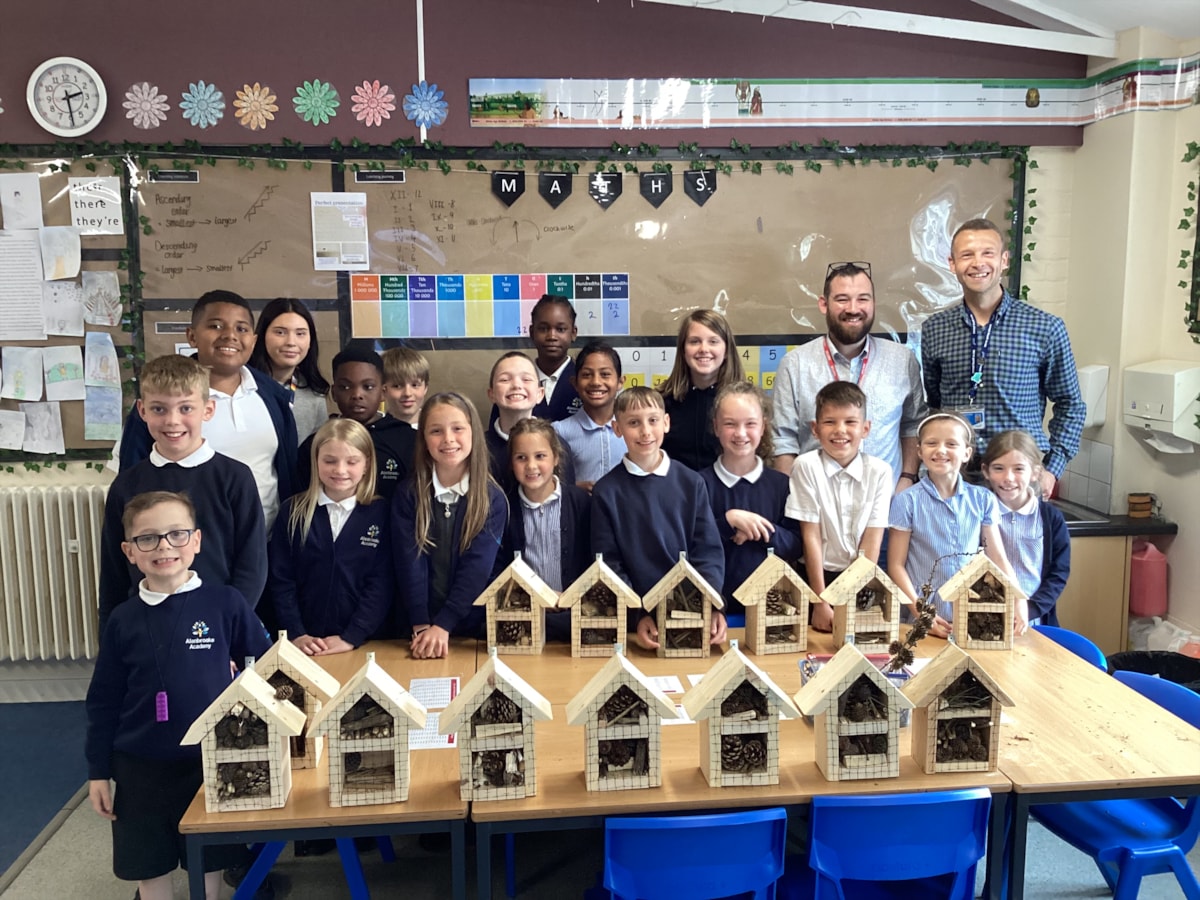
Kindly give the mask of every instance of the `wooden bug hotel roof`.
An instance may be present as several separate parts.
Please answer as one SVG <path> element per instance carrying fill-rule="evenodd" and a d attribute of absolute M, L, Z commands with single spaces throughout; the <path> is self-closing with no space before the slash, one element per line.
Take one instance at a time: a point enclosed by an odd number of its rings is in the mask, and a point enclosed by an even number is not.
<path fill-rule="evenodd" d="M 859 555 L 826 589 L 820 596 L 820 600 L 828 603 L 832 606 L 854 605 L 858 591 L 872 580 L 877 579 L 884 588 L 896 598 L 903 601 L 905 596 L 884 571 L 864 555 Z"/>
<path fill-rule="evenodd" d="M 832 712 L 836 715 L 839 696 L 851 683 L 864 674 L 881 690 L 896 703 L 898 708 L 913 708 L 913 702 L 898 690 L 866 656 L 852 643 L 843 646 L 831 660 L 794 695 L 795 704 L 806 715 L 814 716 Z"/>
<path fill-rule="evenodd" d="M 474 602 L 474 605 L 480 606 L 498 602 L 503 596 L 510 582 L 515 582 L 529 594 L 533 601 L 548 609 L 557 605 L 557 595 L 517 553 L 512 561 L 484 590 Z"/>
<path fill-rule="evenodd" d="M 966 671 L 970 672 L 992 695 L 1002 706 L 1010 707 L 1015 704 L 1000 686 L 972 656 L 953 643 L 948 643 L 945 648 L 916 674 L 907 681 L 901 690 L 914 707 L 918 708 L 926 706 L 935 701 L 944 690 Z"/>
<path fill-rule="evenodd" d="M 549 701 L 493 653 L 440 715 L 438 725 L 440 734 L 449 734 L 465 728 L 476 709 L 494 690 L 499 690 L 520 706 L 530 712 L 534 721 L 552 720 L 552 707 Z"/>
<path fill-rule="evenodd" d="M 275 689 L 253 669 L 246 669 L 208 706 L 204 713 L 193 722 L 181 741 L 181 745 L 197 745 L 237 703 L 243 703 L 270 726 L 275 726 L 281 736 L 295 737 L 302 732 L 306 718 L 305 713 L 286 701 L 276 699 Z"/>
<path fill-rule="evenodd" d="M 340 688 L 339 682 L 313 659 L 288 640 L 286 631 L 280 631 L 278 640 L 255 663 L 253 667 L 256 672 L 270 674 L 277 670 L 282 671 L 290 678 L 315 695 L 317 700 L 324 704 L 333 698 Z"/>
<path fill-rule="evenodd" d="M 1025 598 L 1025 594 L 1017 584 L 983 553 L 978 553 L 973 556 L 939 588 L 938 592 L 945 601 L 955 602 L 959 599 L 966 599 L 974 584 L 985 575 L 990 575 L 998 581 L 1011 599 Z"/>
<path fill-rule="evenodd" d="M 747 680 L 765 696 L 769 705 L 787 718 L 800 718 L 800 712 L 790 697 L 775 684 L 771 678 L 744 655 L 734 641 L 716 664 L 710 668 L 701 681 L 685 694 L 682 704 L 689 717 L 696 721 L 720 714 L 720 700 Z"/>
<path fill-rule="evenodd" d="M 792 566 L 769 550 L 766 557 L 733 593 L 733 597 L 745 607 L 758 605 L 767 591 L 773 588 L 782 580 L 786 580 L 790 586 L 811 603 L 819 599 L 815 593 Z"/>
<path fill-rule="evenodd" d="M 567 705 L 566 710 L 568 725 L 586 724 L 597 715 L 599 709 L 618 688 L 625 684 L 648 704 L 651 710 L 663 719 L 678 719 L 678 713 L 672 701 L 650 681 L 622 652 L 618 652 L 598 671 Z"/>
<path fill-rule="evenodd" d="M 589 588 L 598 583 L 602 583 L 612 591 L 619 602 L 636 609 L 642 607 L 642 599 L 603 561 L 602 555 L 597 554 L 595 562 L 585 570 L 579 578 L 564 590 L 558 598 L 557 606 L 561 609 L 568 609 L 579 603 Z"/>
<path fill-rule="evenodd" d="M 327 734 L 336 738 L 339 734 L 339 718 L 346 710 L 346 700 L 368 694 L 391 715 L 408 719 L 416 729 L 424 728 L 427 712 L 424 706 L 375 662 L 373 654 L 369 654 L 367 661 L 351 678 L 346 681 L 332 701 L 324 705 L 310 724 L 309 734 Z"/>
<path fill-rule="evenodd" d="M 654 610 L 658 604 L 667 598 L 675 586 L 686 580 L 690 581 L 710 603 L 713 608 L 720 610 L 724 607 L 723 599 L 719 591 L 713 588 L 686 558 L 685 554 L 681 553 L 679 561 L 642 597 L 642 607 L 648 611 Z"/>

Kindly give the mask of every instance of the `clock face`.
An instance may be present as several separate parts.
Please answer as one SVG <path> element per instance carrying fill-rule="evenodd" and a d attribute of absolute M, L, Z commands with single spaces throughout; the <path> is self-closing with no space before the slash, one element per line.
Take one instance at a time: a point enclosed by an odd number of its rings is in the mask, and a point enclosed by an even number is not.
<path fill-rule="evenodd" d="M 80 60 L 69 57 L 57 57 L 46 61 L 36 68 L 27 85 L 27 100 L 31 113 L 42 128 L 58 136 L 75 137 L 88 133 L 98 125 L 106 109 L 107 98 L 105 86 L 94 69 Z"/>

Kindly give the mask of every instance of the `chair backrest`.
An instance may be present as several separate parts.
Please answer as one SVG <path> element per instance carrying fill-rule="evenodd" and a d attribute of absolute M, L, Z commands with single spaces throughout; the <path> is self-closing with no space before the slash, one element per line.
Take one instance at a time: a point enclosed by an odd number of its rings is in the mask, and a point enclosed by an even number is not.
<path fill-rule="evenodd" d="M 985 853 L 991 797 L 987 788 L 915 794 L 898 794 L 871 796 L 814 796 L 811 810 L 809 864 L 818 874 L 817 897 L 843 896 L 840 880 L 887 881 L 925 879 L 949 873 L 956 874 L 948 897 L 969 900 L 974 896 L 975 867 Z M 831 894 L 826 879 L 835 883 L 835 892 Z"/>
<path fill-rule="evenodd" d="M 1042 625 L 1033 625 L 1033 629 L 1078 656 L 1107 672 L 1108 667 L 1105 655 L 1094 643 L 1085 636 L 1061 627 Z"/>
<path fill-rule="evenodd" d="M 756 898 L 774 897 L 774 882 L 783 874 L 787 824 L 786 812 L 782 807 L 748 812 L 698 816 L 606 819 L 604 885 L 617 898 L 651 900 L 686 897 L 695 900 L 725 897 L 753 891 Z"/>
<path fill-rule="evenodd" d="M 1116 679 L 1136 691 L 1195 727 L 1200 729 L 1200 694 L 1168 680 L 1137 672 L 1119 670 L 1113 673 Z"/>

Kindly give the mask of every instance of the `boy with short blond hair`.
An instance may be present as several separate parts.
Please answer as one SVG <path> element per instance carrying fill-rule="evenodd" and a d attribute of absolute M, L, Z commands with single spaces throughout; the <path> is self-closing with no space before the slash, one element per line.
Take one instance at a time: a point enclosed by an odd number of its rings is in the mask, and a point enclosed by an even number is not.
<path fill-rule="evenodd" d="M 139 400 L 130 415 L 139 417 L 153 442 L 147 459 L 121 470 L 110 487 L 106 500 L 100 550 L 99 611 L 101 635 L 112 611 L 132 594 L 136 585 L 136 569 L 121 549 L 123 509 L 134 496 L 150 491 L 186 492 L 194 499 L 199 525 L 205 529 L 206 552 L 198 562 L 198 574 L 210 584 L 234 586 L 252 606 L 257 604 L 267 577 L 266 534 L 263 512 L 255 479 L 246 465 L 213 450 L 202 434 L 202 425 L 212 417 L 215 403 L 209 395 L 209 372 L 194 359 L 180 356 L 164 356 L 147 363 L 141 372 Z"/>
<path fill-rule="evenodd" d="M 640 386 L 624 390 L 615 400 L 616 432 L 626 441 L 627 451 L 620 463 L 595 483 L 592 496 L 592 550 L 640 595 L 644 595 L 678 562 L 681 551 L 715 591 L 723 591 L 725 562 L 706 487 L 699 474 L 671 460 L 662 449 L 663 438 L 671 426 L 661 392 Z M 652 615 L 635 610 L 633 625 L 637 643 L 645 649 L 657 649 L 659 635 Z M 714 610 L 710 642 L 717 645 L 726 639 L 725 616 Z"/>
<path fill-rule="evenodd" d="M 421 408 L 428 390 L 430 375 L 429 361 L 420 352 L 406 347 L 397 347 L 386 350 L 382 355 L 384 370 L 384 384 L 386 412 L 416 429 Z"/>
<path fill-rule="evenodd" d="M 799 520 L 808 585 L 819 595 L 861 553 L 878 564 L 894 483 L 891 466 L 860 449 L 870 430 L 866 394 L 850 381 L 833 381 L 819 391 L 815 400 L 815 418 L 809 425 L 820 446 L 797 457 L 791 472 L 789 497 L 785 509 L 787 517 Z M 829 604 L 822 602 L 812 605 L 812 624 L 819 631 L 832 631 L 833 611 Z"/>
<path fill-rule="evenodd" d="M 230 682 L 230 660 L 261 656 L 270 646 L 262 625 L 238 591 L 226 585 L 205 581 L 195 570 L 202 537 L 194 507 L 186 494 L 157 491 L 135 495 L 122 510 L 117 521 L 121 551 L 143 574 L 137 598 L 115 610 L 104 632 L 86 702 L 88 726 L 85 749 L 92 809 L 112 823 L 114 874 L 120 879 L 139 882 L 139 896 L 144 900 L 172 897 L 171 872 L 187 859 L 178 823 L 204 781 L 199 747 L 180 745 L 186 731 Z M 217 897 L 219 869 L 245 862 L 245 845 L 210 847 L 204 854 L 206 894 Z M 115 799 L 110 780 L 117 782 Z"/>

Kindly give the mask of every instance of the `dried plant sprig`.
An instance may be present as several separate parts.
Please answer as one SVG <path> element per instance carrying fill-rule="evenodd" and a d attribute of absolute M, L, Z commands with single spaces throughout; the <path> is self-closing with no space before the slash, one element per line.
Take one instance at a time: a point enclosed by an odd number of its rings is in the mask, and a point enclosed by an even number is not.
<path fill-rule="evenodd" d="M 917 614 L 904 641 L 894 640 L 889 647 L 890 659 L 884 668 L 884 672 L 898 672 L 915 660 L 913 649 L 920 640 L 927 636 L 934 623 L 936 616 L 936 604 L 930 599 L 933 593 L 933 581 L 942 561 L 949 558 L 970 557 L 984 551 L 983 546 L 974 552 L 956 552 L 939 556 L 932 565 L 929 576 L 920 588 L 920 596 L 916 602 Z"/>

